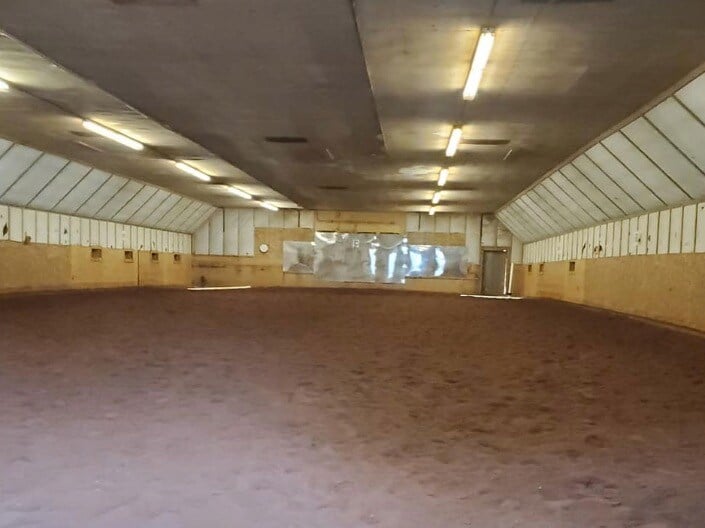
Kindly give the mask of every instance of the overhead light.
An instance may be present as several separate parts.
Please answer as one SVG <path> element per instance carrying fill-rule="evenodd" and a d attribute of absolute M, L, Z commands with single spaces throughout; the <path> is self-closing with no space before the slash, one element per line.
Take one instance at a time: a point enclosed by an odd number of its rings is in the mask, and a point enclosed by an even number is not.
<path fill-rule="evenodd" d="M 272 211 L 278 211 L 279 209 L 278 207 L 270 203 L 265 201 L 261 201 L 260 204 L 262 207 Z"/>
<path fill-rule="evenodd" d="M 252 195 L 235 187 L 229 186 L 231 187 L 228 187 L 229 192 L 244 199 L 248 200 L 252 199 Z"/>
<path fill-rule="evenodd" d="M 439 191 L 435 192 L 432 198 L 432 204 L 436 205 L 437 204 L 440 202 L 441 194 L 441 193 L 442 192 Z"/>
<path fill-rule="evenodd" d="M 183 162 L 175 162 L 177 168 L 203 181 L 210 181 L 211 177 L 189 165 Z"/>
<path fill-rule="evenodd" d="M 5 80 L 1 79 L 0 80 L 0 92 L 4 92 L 9 91 L 10 87 L 10 86 Z"/>
<path fill-rule="evenodd" d="M 428 212 L 429 215 L 431 216 L 435 215 L 435 207 L 430 207 L 429 211 Z"/>
<path fill-rule="evenodd" d="M 92 121 L 84 120 L 82 123 L 83 127 L 97 134 L 112 140 L 130 148 L 139 151 L 143 150 L 144 146 L 143 144 L 122 134 L 119 133 L 102 126 Z"/>
<path fill-rule="evenodd" d="M 464 99 L 472 100 L 476 97 L 483 74 L 491 53 L 495 38 L 494 29 L 484 29 L 481 33 L 476 47 L 467 81 L 463 93 Z"/>
<path fill-rule="evenodd" d="M 448 175 L 449 173 L 449 169 L 445 168 L 443 168 L 439 173 L 438 182 L 437 182 L 439 187 L 443 187 L 446 184 Z"/>
<path fill-rule="evenodd" d="M 458 127 L 454 127 L 451 133 L 446 151 L 446 157 L 453 157 L 457 151 L 459 145 L 462 137 L 462 129 Z"/>

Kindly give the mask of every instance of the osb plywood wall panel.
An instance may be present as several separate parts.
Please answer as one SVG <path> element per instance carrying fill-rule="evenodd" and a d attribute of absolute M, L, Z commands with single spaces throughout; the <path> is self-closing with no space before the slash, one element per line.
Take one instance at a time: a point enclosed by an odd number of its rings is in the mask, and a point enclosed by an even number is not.
<path fill-rule="evenodd" d="M 543 274 L 539 270 L 540 264 L 524 265 L 516 266 L 513 291 L 517 294 L 533 297 L 546 297 L 608 309 L 705 331 L 705 254 L 692 254 L 631 256 L 616 258 L 581 260 L 575 262 L 575 271 L 570 271 L 568 262 L 545 262 Z"/>

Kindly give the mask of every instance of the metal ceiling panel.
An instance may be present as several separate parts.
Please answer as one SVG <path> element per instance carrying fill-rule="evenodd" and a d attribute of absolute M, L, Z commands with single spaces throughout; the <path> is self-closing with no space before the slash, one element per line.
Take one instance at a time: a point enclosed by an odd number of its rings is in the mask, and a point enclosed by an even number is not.
<path fill-rule="evenodd" d="M 561 168 L 559 172 L 583 194 L 600 211 L 600 215 L 603 219 L 614 218 L 623 214 L 621 210 L 589 179 L 573 165 L 570 163 Z M 590 211 L 591 215 L 594 212 Z M 563 189 L 568 192 L 566 188 Z"/>
<path fill-rule="evenodd" d="M 541 185 L 556 198 L 574 218 L 574 222 L 578 223 L 578 225 L 585 225 L 593 223 L 594 219 L 588 214 L 582 206 L 561 188 L 556 184 L 553 178 L 548 178 Z M 575 188 L 575 192 L 580 193 Z"/>
<path fill-rule="evenodd" d="M 523 208 L 523 205 L 517 201 L 512 204 L 512 206 L 510 210 L 521 224 L 525 225 L 525 229 L 530 231 L 532 235 L 531 239 L 538 239 L 547 235 L 549 231 L 545 226 L 534 219 L 533 215 L 528 214 Z"/>
<path fill-rule="evenodd" d="M 633 214 L 643 210 L 623 189 L 606 174 L 584 153 L 573 161 L 573 165 L 588 178 L 601 190 L 618 209 L 620 214 Z"/>
<path fill-rule="evenodd" d="M 15 205 L 25 206 L 34 199 L 37 194 L 68 164 L 68 161 L 62 158 L 48 154 L 44 154 L 9 187 L 3 196 L 0 197 L 3 203 Z"/>
<path fill-rule="evenodd" d="M 547 187 L 545 182 L 534 187 L 534 191 L 540 196 L 542 197 L 546 204 L 555 210 L 565 222 L 566 226 L 570 228 L 576 228 L 580 226 L 581 222 L 569 208 L 566 204 L 560 201 Z M 570 203 L 574 203 L 571 200 Z"/>
<path fill-rule="evenodd" d="M 157 188 L 147 185 L 146 185 L 113 216 L 112 220 L 117 222 L 130 223 L 129 220 L 158 190 Z"/>
<path fill-rule="evenodd" d="M 532 203 L 538 207 L 540 211 L 547 215 L 553 222 L 559 231 L 570 230 L 571 226 L 567 219 L 555 208 L 544 200 L 544 198 L 538 193 L 536 188 L 534 188 L 527 193 L 527 197 L 531 199 Z"/>
<path fill-rule="evenodd" d="M 111 175 L 97 191 L 81 206 L 77 212 L 79 216 L 95 217 L 97 212 L 100 211 L 115 194 L 128 183 L 128 180 L 119 176 Z"/>
<path fill-rule="evenodd" d="M 675 147 L 644 118 L 640 118 L 621 129 L 627 137 L 662 170 L 688 194 L 690 198 L 700 198 L 705 196 L 705 179 L 699 169 Z"/>
<path fill-rule="evenodd" d="M 183 225 L 182 230 L 189 232 L 195 231 L 206 219 L 210 218 L 214 211 L 219 210 L 207 204 L 201 204 L 201 205 L 192 216 L 187 219 Z"/>
<path fill-rule="evenodd" d="M 677 204 L 689 200 L 689 196 L 667 175 L 620 131 L 602 140 L 602 144 L 666 204 Z"/>
<path fill-rule="evenodd" d="M 190 198 L 182 197 L 181 198 L 172 209 L 167 212 L 162 218 L 157 221 L 156 226 L 162 228 L 166 228 L 172 225 L 175 219 L 179 218 L 184 211 L 193 201 Z"/>
<path fill-rule="evenodd" d="M 641 208 L 645 210 L 663 207 L 666 204 L 660 199 L 639 179 L 600 143 L 589 149 L 586 153 L 593 162 L 631 197 Z"/>
<path fill-rule="evenodd" d="M 42 156 L 42 152 L 36 150 L 22 145 L 15 144 L 4 153 L 0 160 L 0 197 L 9 189 L 12 184 Z"/>
<path fill-rule="evenodd" d="M 96 217 L 109 220 L 114 218 L 117 213 L 131 200 L 132 200 L 141 189 L 145 187 L 145 184 L 130 179 L 117 193 L 116 192 L 101 209 L 96 212 Z"/>
<path fill-rule="evenodd" d="M 174 208 L 181 198 L 179 195 L 173 194 L 169 194 L 169 196 L 156 208 L 153 211 L 144 221 L 145 225 L 154 226 L 156 227 L 158 222 L 173 208 Z"/>
<path fill-rule="evenodd" d="M 64 198 L 73 187 L 80 182 L 83 178 L 91 169 L 87 166 L 74 162 L 70 162 L 44 187 L 28 205 L 28 207 L 48 211 L 53 210 L 59 201 Z"/>
<path fill-rule="evenodd" d="M 203 204 L 197 201 L 193 201 L 175 218 L 169 226 L 168 229 L 176 231 L 184 231 L 183 227 L 191 218 L 201 207 Z"/>
<path fill-rule="evenodd" d="M 683 104 L 698 118 L 701 123 L 705 123 L 705 74 L 701 74 L 701 75 L 677 92 L 676 91 L 675 97 Z"/>
<path fill-rule="evenodd" d="M 162 189 L 160 189 L 146 201 L 144 205 L 129 218 L 128 222 L 141 225 L 147 225 L 146 220 L 168 197 L 170 193 Z"/>
<path fill-rule="evenodd" d="M 560 171 L 556 171 L 547 181 L 551 182 L 574 201 L 592 219 L 585 222 L 588 224 L 598 221 L 606 220 L 608 217 L 583 191 L 572 182 Z M 579 177 L 584 179 L 581 174 Z M 585 180 L 588 185 L 590 184 Z"/>
<path fill-rule="evenodd" d="M 55 211 L 68 214 L 73 214 L 93 195 L 110 176 L 110 174 L 96 169 L 93 169 L 85 175 L 53 209 Z"/>
<path fill-rule="evenodd" d="M 529 221 L 533 222 L 537 227 L 539 229 L 547 235 L 551 235 L 558 231 L 559 228 L 552 219 L 544 216 L 541 212 L 525 194 L 518 201 L 519 208 L 526 218 Z"/>
<path fill-rule="evenodd" d="M 702 147 L 705 143 L 705 127 L 690 111 L 674 98 L 670 97 L 647 113 L 646 117 L 679 151 L 690 159 L 702 172 L 705 168 L 705 151 Z"/>

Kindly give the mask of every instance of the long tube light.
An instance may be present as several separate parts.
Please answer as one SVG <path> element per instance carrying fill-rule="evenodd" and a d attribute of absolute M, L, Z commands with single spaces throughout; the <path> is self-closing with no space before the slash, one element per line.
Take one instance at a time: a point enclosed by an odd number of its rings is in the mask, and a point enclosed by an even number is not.
<path fill-rule="evenodd" d="M 439 173 L 438 181 L 437 183 L 439 187 L 443 187 L 446 184 L 449 172 L 449 168 L 443 168 Z"/>
<path fill-rule="evenodd" d="M 82 123 L 83 127 L 90 131 L 114 141 L 134 150 L 140 151 L 144 149 L 144 145 L 138 141 L 135 140 L 124 135 L 109 129 L 89 120 L 84 120 Z"/>
<path fill-rule="evenodd" d="M 429 211 L 428 212 L 429 215 L 431 216 L 435 215 L 435 207 L 430 207 Z"/>
<path fill-rule="evenodd" d="M 203 181 L 207 182 L 211 180 L 210 176 L 206 175 L 206 174 L 183 162 L 175 162 L 176 167 L 185 172 Z"/>
<path fill-rule="evenodd" d="M 2 79 L 0 79 L 0 92 L 4 92 L 9 91 L 10 87 L 9 83 Z"/>
<path fill-rule="evenodd" d="M 278 211 L 279 209 L 278 207 L 270 203 L 265 201 L 261 201 L 260 204 L 263 208 L 273 211 Z"/>
<path fill-rule="evenodd" d="M 464 99 L 473 100 L 477 95 L 484 71 L 487 64 L 494 44 L 495 36 L 493 29 L 484 29 L 481 33 L 476 47 L 467 81 L 463 93 Z"/>
<path fill-rule="evenodd" d="M 453 157 L 456 153 L 460 143 L 462 136 L 462 129 L 458 127 L 454 127 L 451 133 L 446 151 L 446 157 Z"/>
<path fill-rule="evenodd" d="M 435 192 L 432 198 L 432 204 L 436 205 L 437 204 L 440 202 L 441 194 L 441 193 L 442 192 L 439 191 Z"/>
<path fill-rule="evenodd" d="M 252 199 L 252 195 L 235 187 L 231 186 L 229 188 L 228 186 L 228 191 L 233 194 L 247 200 L 251 200 Z"/>

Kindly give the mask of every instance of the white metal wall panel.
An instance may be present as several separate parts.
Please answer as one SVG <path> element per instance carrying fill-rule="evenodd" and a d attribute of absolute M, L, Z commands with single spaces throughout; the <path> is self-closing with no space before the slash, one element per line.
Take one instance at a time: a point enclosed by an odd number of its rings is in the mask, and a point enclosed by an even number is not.
<path fill-rule="evenodd" d="M 705 196 L 705 180 L 697 167 L 683 155 L 670 143 L 644 118 L 640 118 L 624 127 L 623 132 L 637 146 L 692 198 Z"/>
<path fill-rule="evenodd" d="M 691 204 L 683 207 L 682 226 L 682 240 L 681 249 L 682 253 L 691 253 L 695 251 L 696 219 L 697 210 L 695 204 Z"/>
<path fill-rule="evenodd" d="M 497 246 L 497 235 L 498 221 L 494 215 L 483 214 L 482 216 L 481 247 L 493 247 Z"/>
<path fill-rule="evenodd" d="M 92 196 L 108 178 L 110 175 L 102 171 L 93 169 L 77 184 L 71 190 L 54 208 L 55 211 L 70 214 L 75 213 L 83 204 L 87 200 Z"/>
<path fill-rule="evenodd" d="M 99 221 L 99 245 L 102 247 L 108 247 L 108 226 L 106 221 Z"/>
<path fill-rule="evenodd" d="M 446 214 L 436 214 L 435 217 L 435 233 L 450 233 L 450 216 Z"/>
<path fill-rule="evenodd" d="M 299 217 L 298 210 L 284 210 L 284 228 L 299 228 Z"/>
<path fill-rule="evenodd" d="M 669 253 L 681 253 L 682 232 L 683 207 L 679 207 L 671 210 L 670 232 Z"/>
<path fill-rule="evenodd" d="M 36 211 L 36 238 L 33 238 L 37 243 L 46 244 L 48 243 L 49 226 L 48 213 L 43 211 Z"/>
<path fill-rule="evenodd" d="M 629 196 L 644 210 L 654 209 L 662 207 L 666 204 L 661 200 L 639 179 L 631 172 L 613 155 L 600 143 L 589 149 L 586 153 L 595 164 Z"/>
<path fill-rule="evenodd" d="M 210 217 L 209 224 L 209 254 L 214 255 L 223 255 L 223 226 L 224 216 L 223 209 L 217 209 L 215 213 Z"/>
<path fill-rule="evenodd" d="M 22 237 L 23 241 L 26 237 L 30 237 L 31 241 L 36 241 L 36 211 L 29 209 L 22 209 L 22 229 L 23 235 Z"/>
<path fill-rule="evenodd" d="M 173 232 L 164 233 L 165 236 L 166 234 L 167 240 L 167 244 L 166 251 L 173 253 L 175 253 L 179 252 L 178 247 L 177 249 L 176 238 L 177 238 Z"/>
<path fill-rule="evenodd" d="M 13 241 L 19 242 L 23 241 L 23 218 L 22 209 L 14 207 L 9 207 L 9 239 Z"/>
<path fill-rule="evenodd" d="M 659 228 L 657 250 L 658 254 L 665 254 L 669 253 L 670 237 L 670 210 L 666 210 L 659 213 Z"/>
<path fill-rule="evenodd" d="M 129 223 L 130 218 L 159 190 L 154 187 L 146 185 L 115 214 L 111 219 L 118 222 Z"/>
<path fill-rule="evenodd" d="M 690 112 L 671 96 L 646 114 L 647 119 L 694 164 L 699 167 L 701 171 L 705 169 L 705 152 L 703 148 L 705 141 L 705 127 L 694 118 Z"/>
<path fill-rule="evenodd" d="M 498 222 L 497 231 L 497 246 L 502 247 L 511 247 L 512 241 L 512 235 L 510 231 L 500 222 Z"/>
<path fill-rule="evenodd" d="M 637 241 L 636 254 L 641 255 L 645 255 L 647 252 L 648 226 L 648 215 L 641 215 L 637 220 L 637 228 L 636 226 L 637 236 L 636 234 Z"/>
<path fill-rule="evenodd" d="M 88 174 L 90 168 L 79 163 L 71 162 L 60 171 L 31 201 L 28 206 L 32 208 L 46 210 L 53 210 L 57 204 L 61 200 Z"/>
<path fill-rule="evenodd" d="M 621 256 L 622 241 L 621 237 L 622 233 L 622 221 L 618 221 L 614 223 L 613 230 L 613 256 L 616 257 Z"/>
<path fill-rule="evenodd" d="M 15 144 L 0 157 L 0 175 L 3 175 L 0 179 L 0 197 L 4 194 L 16 180 L 38 160 L 42 154 L 41 152 L 24 146 Z"/>
<path fill-rule="evenodd" d="M 100 236 L 99 221 L 94 219 L 89 219 L 89 245 L 95 247 L 100 246 Z"/>
<path fill-rule="evenodd" d="M 239 256 L 253 256 L 255 248 L 254 225 L 254 211 L 251 209 L 240 209 L 238 212 L 238 222 Z"/>
<path fill-rule="evenodd" d="M 603 145 L 608 149 L 634 174 L 666 204 L 678 204 L 689 199 L 688 195 L 621 132 L 617 132 L 602 141 Z"/>
<path fill-rule="evenodd" d="M 655 212 L 648 215 L 647 242 L 647 255 L 656 255 L 658 246 L 659 213 Z"/>
<path fill-rule="evenodd" d="M 606 257 L 614 257 L 614 223 L 612 222 L 606 225 L 605 248 L 604 253 Z"/>
<path fill-rule="evenodd" d="M 239 253 L 239 245 L 238 241 L 239 237 L 239 215 L 237 209 L 228 208 L 224 210 L 224 232 L 223 253 L 226 255 L 237 256 Z"/>
<path fill-rule="evenodd" d="M 45 186 L 69 161 L 54 155 L 44 154 L 23 173 L 7 190 L 1 198 L 4 203 L 15 205 L 26 206 Z M 1 183 L 5 178 L 4 174 L 0 179 Z"/>
<path fill-rule="evenodd" d="M 0 240 L 9 240 L 9 232 L 10 228 L 9 223 L 9 207 L 5 205 L 0 205 Z M 2 145 L 0 142 L 0 148 Z"/>
<path fill-rule="evenodd" d="M 301 228 L 314 229 L 314 211 L 302 210 L 299 213 L 299 224 Z"/>
<path fill-rule="evenodd" d="M 72 237 L 72 231 L 73 227 L 72 222 L 72 217 L 65 215 L 60 215 L 60 245 L 71 245 Z M 80 227 L 79 230 L 80 233 Z"/>
<path fill-rule="evenodd" d="M 621 242 L 620 255 L 625 256 L 629 255 L 630 245 L 630 221 L 627 219 L 621 221 Z"/>
<path fill-rule="evenodd" d="M 420 232 L 430 233 L 435 231 L 435 217 L 431 215 L 425 214 L 420 214 L 420 226 L 419 228 Z"/>
<path fill-rule="evenodd" d="M 53 245 L 57 245 L 61 244 L 61 215 L 54 213 L 48 213 L 48 243 Z"/>
<path fill-rule="evenodd" d="M 145 231 L 149 230 L 150 249 L 153 251 L 161 251 L 161 232 L 160 230 L 145 228 Z"/>
<path fill-rule="evenodd" d="M 480 215 L 471 214 L 466 216 L 466 245 L 468 253 L 468 263 L 480 265 L 481 248 L 480 247 L 481 219 Z"/>
<path fill-rule="evenodd" d="M 86 247 L 90 246 L 90 220 L 85 218 L 79 218 L 80 241 L 80 245 Z"/>
<path fill-rule="evenodd" d="M 107 222 L 107 237 L 106 246 L 109 248 L 116 248 L 116 224 L 111 222 Z"/>
<path fill-rule="evenodd" d="M 597 228 L 597 239 L 595 243 L 596 247 L 596 257 L 602 257 L 606 256 L 606 246 L 607 228 L 607 224 L 602 224 Z"/>
<path fill-rule="evenodd" d="M 695 251 L 699 253 L 705 252 L 705 203 L 700 203 L 697 207 L 696 237 Z"/>
<path fill-rule="evenodd" d="M 465 215 L 459 214 L 452 214 L 450 218 L 450 233 L 465 233 L 466 225 Z"/>
<path fill-rule="evenodd" d="M 99 210 L 104 207 L 109 200 L 127 183 L 127 180 L 118 176 L 111 175 L 93 195 L 85 201 L 76 213 L 81 216 L 94 217 Z"/>
<path fill-rule="evenodd" d="M 274 228 L 284 228 L 284 219 L 283 210 L 273 211 L 271 212 L 267 211 L 269 219 L 268 218 L 269 227 Z"/>
<path fill-rule="evenodd" d="M 269 227 L 269 211 L 264 209 L 255 209 L 254 216 L 254 224 L 255 228 L 265 228 Z"/>

